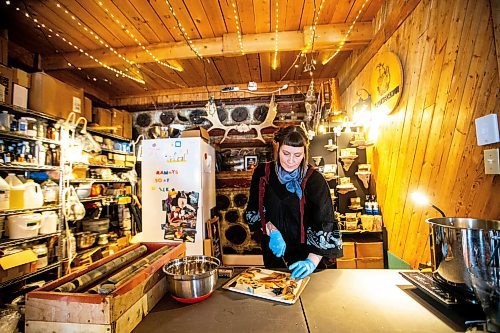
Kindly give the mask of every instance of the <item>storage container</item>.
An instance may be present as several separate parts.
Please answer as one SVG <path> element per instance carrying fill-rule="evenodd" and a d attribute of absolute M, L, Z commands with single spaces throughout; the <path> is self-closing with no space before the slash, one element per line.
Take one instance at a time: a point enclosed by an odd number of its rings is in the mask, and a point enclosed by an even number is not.
<path fill-rule="evenodd" d="M 0 210 L 5 210 L 9 209 L 10 205 L 10 191 L 11 187 L 10 186 L 4 179 L 0 177 Z"/>
<path fill-rule="evenodd" d="M 41 187 L 38 183 L 35 183 L 32 179 L 28 179 L 26 183 L 25 182 L 24 203 L 24 208 L 39 208 L 43 206 L 44 199 Z"/>
<path fill-rule="evenodd" d="M 88 231 L 97 232 L 101 234 L 107 233 L 109 229 L 109 222 L 110 222 L 108 218 L 103 218 L 105 219 L 86 220 L 82 221 L 83 231 Z"/>
<path fill-rule="evenodd" d="M 41 184 L 44 202 L 44 204 L 57 204 L 59 200 L 59 186 L 55 182 L 51 180 L 46 181 Z"/>
<path fill-rule="evenodd" d="M 10 186 L 10 197 L 9 199 L 10 205 L 9 209 L 24 209 L 24 199 L 25 187 L 23 183 L 18 179 L 14 173 L 9 173 L 5 180 Z"/>
<path fill-rule="evenodd" d="M 54 211 L 47 211 L 41 213 L 41 227 L 39 231 L 40 234 L 47 234 L 54 233 L 57 231 L 58 221 L 59 223 L 59 218 L 56 212 Z"/>
<path fill-rule="evenodd" d="M 45 244 L 40 244 L 33 246 L 33 250 L 37 255 L 38 260 L 37 258 L 36 268 L 39 269 L 47 266 L 48 264 L 48 250 Z"/>
<path fill-rule="evenodd" d="M 17 239 L 37 236 L 41 225 L 41 214 L 37 213 L 33 213 L 29 214 L 25 214 L 13 215 L 7 217 L 8 223 L 7 222 L 9 237 L 11 239 Z"/>

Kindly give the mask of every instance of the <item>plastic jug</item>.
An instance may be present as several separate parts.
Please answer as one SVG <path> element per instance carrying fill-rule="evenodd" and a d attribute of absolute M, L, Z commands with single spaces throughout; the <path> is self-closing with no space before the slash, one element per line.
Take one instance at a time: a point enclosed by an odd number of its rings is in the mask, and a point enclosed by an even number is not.
<path fill-rule="evenodd" d="M 32 179 L 28 179 L 25 185 L 24 200 L 24 208 L 39 208 L 43 206 L 43 193 L 41 188 L 39 184 L 34 182 Z"/>
<path fill-rule="evenodd" d="M 10 197 L 9 199 L 10 205 L 9 209 L 24 209 L 24 200 L 25 186 L 14 173 L 9 173 L 5 180 L 10 187 Z"/>
<path fill-rule="evenodd" d="M 46 234 L 55 233 L 57 230 L 57 228 L 59 220 L 57 213 L 54 211 L 47 211 L 41 213 L 41 227 L 39 231 L 40 234 Z"/>
<path fill-rule="evenodd" d="M 10 186 L 4 179 L 0 177 L 0 210 L 5 210 L 9 209 L 10 205 L 10 191 L 11 187 Z"/>

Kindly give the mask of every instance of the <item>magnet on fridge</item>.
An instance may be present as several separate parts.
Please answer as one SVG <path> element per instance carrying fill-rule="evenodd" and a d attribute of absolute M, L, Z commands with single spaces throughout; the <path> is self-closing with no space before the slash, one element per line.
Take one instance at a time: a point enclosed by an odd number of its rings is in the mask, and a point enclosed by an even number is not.
<path fill-rule="evenodd" d="M 175 147 L 181 147 L 181 141 L 175 141 Z"/>

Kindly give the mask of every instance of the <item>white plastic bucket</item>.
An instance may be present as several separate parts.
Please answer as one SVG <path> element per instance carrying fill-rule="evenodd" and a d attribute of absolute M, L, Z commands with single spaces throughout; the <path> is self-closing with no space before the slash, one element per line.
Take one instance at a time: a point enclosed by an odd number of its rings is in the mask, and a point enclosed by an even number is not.
<path fill-rule="evenodd" d="M 42 212 L 41 215 L 41 227 L 39 231 L 40 234 L 46 234 L 55 233 L 57 230 L 58 220 L 58 216 L 56 212 L 54 211 L 49 211 L 47 212 Z"/>
<path fill-rule="evenodd" d="M 12 239 L 17 239 L 37 236 L 41 225 L 41 214 L 37 213 L 29 214 L 12 215 L 7 217 L 8 223 L 7 222 L 9 238 Z"/>

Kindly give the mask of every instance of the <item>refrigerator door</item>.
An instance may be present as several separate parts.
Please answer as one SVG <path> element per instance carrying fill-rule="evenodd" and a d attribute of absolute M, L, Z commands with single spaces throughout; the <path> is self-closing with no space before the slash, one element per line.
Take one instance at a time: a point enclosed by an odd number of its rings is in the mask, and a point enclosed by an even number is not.
<path fill-rule="evenodd" d="M 207 211 L 214 205 L 210 206 L 215 200 L 215 172 L 214 165 L 213 148 L 208 145 L 200 138 L 169 138 L 171 139 L 143 140 L 142 189 L 142 197 L 143 207 L 142 211 L 143 233 L 143 240 L 149 242 L 175 241 L 186 242 L 187 255 L 203 254 L 203 241 L 205 234 L 205 222 L 208 217 Z M 214 180 L 205 180 L 211 176 Z"/>

